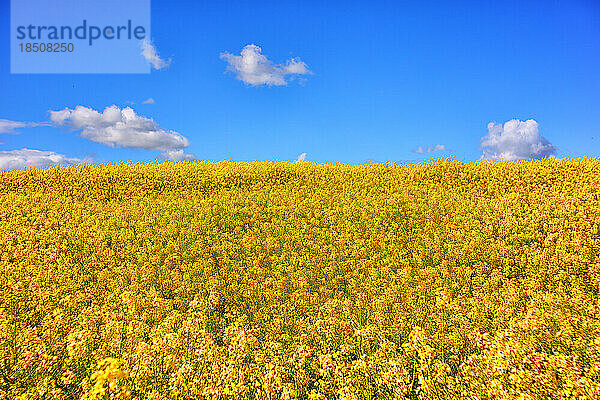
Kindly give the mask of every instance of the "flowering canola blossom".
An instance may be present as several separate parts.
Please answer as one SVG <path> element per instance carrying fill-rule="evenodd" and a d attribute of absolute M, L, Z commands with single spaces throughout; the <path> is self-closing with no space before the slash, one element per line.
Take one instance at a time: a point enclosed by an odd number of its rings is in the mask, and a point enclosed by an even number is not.
<path fill-rule="evenodd" d="M 436 159 L 416 166 L 374 164 L 361 166 L 279 162 L 203 162 L 124 164 L 0 172 L 0 399 L 550 399 L 600 399 L 600 159 L 577 159 L 523 162 L 467 163 Z"/>

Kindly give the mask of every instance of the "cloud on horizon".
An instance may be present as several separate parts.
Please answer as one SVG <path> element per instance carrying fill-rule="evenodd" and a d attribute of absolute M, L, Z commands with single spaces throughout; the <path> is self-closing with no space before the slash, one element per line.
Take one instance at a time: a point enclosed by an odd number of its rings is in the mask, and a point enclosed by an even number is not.
<path fill-rule="evenodd" d="M 190 153 L 186 153 L 182 150 L 170 150 L 164 152 L 160 154 L 159 158 L 162 159 L 172 161 L 188 161 L 195 160 L 196 158 L 195 154 Z"/>
<path fill-rule="evenodd" d="M 171 59 L 166 60 L 161 58 L 158 53 L 153 43 L 147 39 L 144 39 L 141 43 L 142 50 L 141 55 L 151 64 L 154 69 L 159 70 L 167 68 L 171 64 Z"/>
<path fill-rule="evenodd" d="M 306 161 L 307 153 L 305 152 L 303 153 L 302 153 L 297 157 L 296 162 Z"/>
<path fill-rule="evenodd" d="M 443 151 L 447 150 L 445 145 L 441 144 L 437 144 L 433 147 L 429 146 L 426 148 L 421 147 L 423 146 L 418 146 L 417 148 L 412 150 L 413 153 L 422 154 L 428 153 L 432 153 L 438 151 Z"/>
<path fill-rule="evenodd" d="M 108 107 L 101 113 L 91 108 L 79 105 L 72 109 L 67 108 L 57 111 L 50 111 L 50 119 L 56 126 L 68 126 L 79 131 L 80 136 L 86 139 L 112 147 L 129 148 L 137 148 L 167 152 L 177 150 L 182 150 L 189 146 L 190 142 L 187 138 L 175 131 L 169 131 L 162 128 L 151 118 L 147 118 L 136 114 L 132 108 L 128 107 L 121 109 L 115 105 Z"/>
<path fill-rule="evenodd" d="M 383 164 L 383 165 L 387 164 L 391 165 L 392 164 L 416 164 L 424 162 L 421 160 L 411 160 L 405 159 L 393 160 L 389 160 L 383 161 L 369 158 L 371 159 L 365 159 L 364 163 L 363 163 L 359 165 L 368 165 Z"/>
<path fill-rule="evenodd" d="M 286 79 L 288 75 L 305 75 L 312 74 L 307 65 L 298 58 L 293 58 L 288 60 L 283 64 L 275 64 L 261 53 L 262 49 L 254 44 L 249 44 L 243 48 L 240 55 L 235 55 L 225 52 L 220 54 L 220 58 L 228 63 L 227 71 L 235 73 L 237 79 L 242 81 L 247 84 L 254 86 L 286 86 L 290 80 Z"/>
<path fill-rule="evenodd" d="M 505 160 L 510 161 L 517 160 L 538 159 L 553 156 L 557 149 L 547 139 L 540 135 L 538 123 L 532 119 L 525 121 L 521 121 L 517 119 L 512 119 L 503 125 L 492 122 L 488 123 L 488 134 L 481 139 L 481 144 L 482 154 L 479 160 L 500 161 Z"/>
<path fill-rule="evenodd" d="M 80 164 L 91 161 L 88 159 L 83 159 L 72 157 L 68 157 L 62 154 L 49 151 L 43 151 L 24 148 L 19 150 L 0 151 L 0 170 L 12 170 L 30 168 L 44 168 L 56 166 L 62 166 Z"/>

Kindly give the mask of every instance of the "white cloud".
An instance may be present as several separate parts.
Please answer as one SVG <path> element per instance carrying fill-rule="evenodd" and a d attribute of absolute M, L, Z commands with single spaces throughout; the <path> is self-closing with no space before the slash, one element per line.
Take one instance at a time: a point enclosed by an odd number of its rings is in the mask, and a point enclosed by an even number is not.
<path fill-rule="evenodd" d="M 286 65 L 282 68 L 288 74 L 298 74 L 302 75 L 306 74 L 310 74 L 311 72 L 305 63 L 301 61 L 299 57 L 297 57 L 287 61 Z"/>
<path fill-rule="evenodd" d="M 227 70 L 236 74 L 237 79 L 254 86 L 268 85 L 269 86 L 285 86 L 288 82 L 286 79 L 287 75 L 301 75 L 312 74 L 305 63 L 298 58 L 288 59 L 285 64 L 275 64 L 261 53 L 261 47 L 251 44 L 243 48 L 240 55 L 235 55 L 225 52 L 220 54 L 220 58 L 226 61 L 228 64 Z"/>
<path fill-rule="evenodd" d="M 100 113 L 94 109 L 78 105 L 74 110 L 67 108 L 57 111 L 50 111 L 50 119 L 54 124 L 69 126 L 81 131 L 80 135 L 86 139 L 113 147 L 132 148 L 139 148 L 165 151 L 182 149 L 189 146 L 189 140 L 177 132 L 164 130 L 152 119 L 137 115 L 134 110 L 129 107 L 121 109 L 113 104 Z"/>
<path fill-rule="evenodd" d="M 57 166 L 62 166 L 76 164 L 80 164 L 88 160 L 70 157 L 50 151 L 42 151 L 23 148 L 25 149 L 6 151 L 0 151 L 0 170 L 4 169 L 9 170 L 31 168 L 43 168 Z"/>
<path fill-rule="evenodd" d="M 160 70 L 168 67 L 171 63 L 171 59 L 165 60 L 160 57 L 154 45 L 148 39 L 144 39 L 141 43 L 142 50 L 141 55 L 151 64 L 154 69 Z"/>
<path fill-rule="evenodd" d="M 4 119 L 0 119 L 0 133 L 18 133 L 13 130 L 20 128 L 26 127 L 27 123 L 17 121 L 13 121 Z"/>
<path fill-rule="evenodd" d="M 433 147 L 429 146 L 426 148 L 421 147 L 423 146 L 419 146 L 416 148 L 411 151 L 418 154 L 431 153 L 438 151 L 442 151 L 446 150 L 446 146 L 442 144 L 437 144 Z"/>
<path fill-rule="evenodd" d="M 421 160 L 410 160 L 406 159 L 394 160 L 388 160 L 384 161 L 373 159 L 366 159 L 365 161 L 365 165 L 372 165 L 377 164 L 390 165 L 397 164 L 395 165 L 414 164 L 420 163 L 423 161 Z"/>
<path fill-rule="evenodd" d="M 166 151 L 160 154 L 159 158 L 166 160 L 175 161 L 180 161 L 193 160 L 197 159 L 195 155 L 190 153 L 186 153 L 182 150 L 169 150 L 171 151 Z"/>
<path fill-rule="evenodd" d="M 15 129 L 38 126 L 44 126 L 49 125 L 45 123 L 31 122 L 27 122 L 13 121 L 5 119 L 0 119 L 0 133 L 13 134 L 19 133 L 15 131 Z"/>
<path fill-rule="evenodd" d="M 521 121 L 516 118 L 505 123 L 504 125 L 491 122 L 488 125 L 488 134 L 481 139 L 482 154 L 480 160 L 500 161 L 501 160 L 515 160 L 538 159 L 551 156 L 555 153 L 556 149 L 547 139 L 540 135 L 538 123 L 532 119 L 525 121 Z"/>
<path fill-rule="evenodd" d="M 155 104 L 155 100 L 151 97 L 147 99 L 143 101 L 142 100 L 142 104 Z"/>
<path fill-rule="evenodd" d="M 297 157 L 296 162 L 306 161 L 307 153 L 305 152 L 303 153 L 302 153 Z"/>

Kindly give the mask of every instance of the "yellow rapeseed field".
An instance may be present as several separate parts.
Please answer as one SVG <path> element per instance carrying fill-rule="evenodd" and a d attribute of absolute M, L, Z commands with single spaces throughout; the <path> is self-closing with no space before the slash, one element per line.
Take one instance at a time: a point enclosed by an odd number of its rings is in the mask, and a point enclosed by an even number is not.
<path fill-rule="evenodd" d="M 0 399 L 596 399 L 600 398 L 600 159 L 577 159 L 528 162 L 468 163 L 436 159 L 416 166 L 374 164 L 361 166 L 279 162 L 215 162 L 127 164 L 0 172 Z"/>

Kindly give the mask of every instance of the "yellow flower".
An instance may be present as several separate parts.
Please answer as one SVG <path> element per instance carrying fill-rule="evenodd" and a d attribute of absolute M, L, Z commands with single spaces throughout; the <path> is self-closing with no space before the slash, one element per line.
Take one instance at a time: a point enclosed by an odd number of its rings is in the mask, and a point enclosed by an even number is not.
<path fill-rule="evenodd" d="M 370 398 L 393 399 L 600 399 L 600 222 L 600 159 L 468 163 L 439 159 L 413 166 L 389 164 L 359 165 L 271 162 L 129 163 L 0 173 L 0 399 L 69 398 L 96 399 L 291 399 Z"/>

